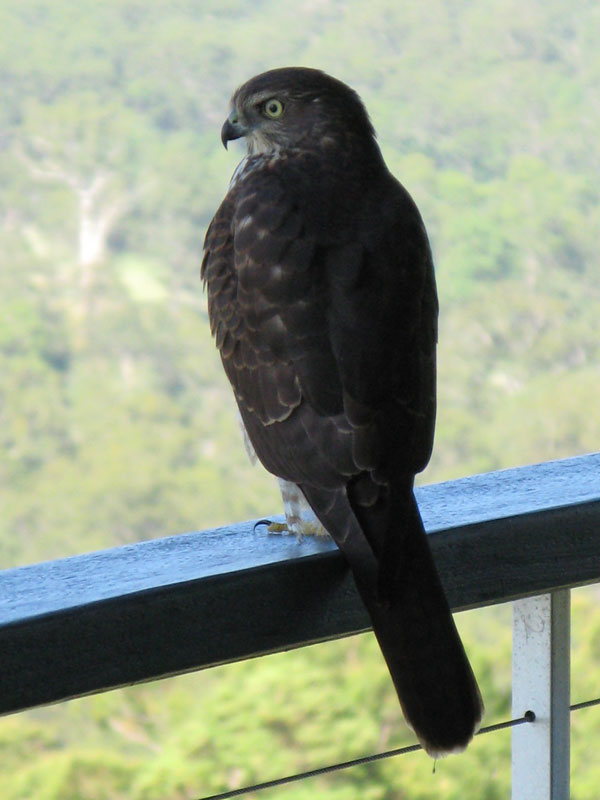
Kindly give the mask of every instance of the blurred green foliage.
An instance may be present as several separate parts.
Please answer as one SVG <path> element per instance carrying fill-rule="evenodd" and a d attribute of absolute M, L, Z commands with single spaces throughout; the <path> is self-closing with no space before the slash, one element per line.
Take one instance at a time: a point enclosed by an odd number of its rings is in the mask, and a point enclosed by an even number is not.
<path fill-rule="evenodd" d="M 324 0 L 316 2 L 213 0 L 81 0 L 75 4 L 25 0 L 0 5 L 0 185 L 0 448 L 0 566 L 6 567 L 267 514 L 280 508 L 273 480 L 247 462 L 235 421 L 234 406 L 209 334 L 198 274 L 204 230 L 224 192 L 238 156 L 220 148 L 219 132 L 233 88 L 253 74 L 278 65 L 299 64 L 321 67 L 356 87 L 370 110 L 387 162 L 420 204 L 434 248 L 441 304 L 438 432 L 434 456 L 423 480 L 436 480 L 599 449 L 600 317 L 599 58 L 600 5 L 584 0 L 574 9 L 565 0 L 405 1 Z M 364 636 L 22 714 L 0 721 L 0 796 L 9 800 L 187 799 L 410 741 L 372 636 Z M 510 733 L 478 738 L 465 755 L 439 763 L 435 775 L 422 753 L 383 762 L 264 794 L 299 800 L 318 794 L 346 800 L 505 798 L 509 792 Z M 501 608 L 459 615 L 492 721 L 509 714 L 510 681 L 508 609 Z M 574 618 L 574 700 L 595 696 L 600 655 L 600 620 L 594 591 L 577 594 Z M 600 778 L 593 750 L 597 718 L 593 709 L 573 716 L 573 799 L 594 800 Z"/>

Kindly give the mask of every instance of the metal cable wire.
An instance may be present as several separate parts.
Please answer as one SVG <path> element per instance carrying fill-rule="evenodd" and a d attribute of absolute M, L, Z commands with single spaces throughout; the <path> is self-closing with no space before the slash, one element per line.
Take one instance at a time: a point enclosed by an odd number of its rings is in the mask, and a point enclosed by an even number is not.
<path fill-rule="evenodd" d="M 359 758 L 279 778 L 200 798 L 197 800 L 227 800 L 231 798 L 242 796 L 251 792 L 255 792 L 338 771 L 417 751 L 423 749 L 419 743 Z M 522 717 L 494 724 L 481 728 L 476 735 L 481 735 L 535 721 L 537 715 L 531 710 L 527 710 Z M 570 705 L 570 711 L 575 711 L 594 706 L 600 705 L 600 698 L 598 698 Z"/>
<path fill-rule="evenodd" d="M 417 751 L 422 749 L 420 743 L 408 746 L 393 749 L 380 753 L 358 758 L 332 765 L 315 769 L 252 785 L 201 798 L 201 800 L 226 800 L 246 794 L 280 786 L 305 779 L 346 769 L 352 767 L 371 763 L 392 757 Z M 535 721 L 535 712 L 528 710 L 519 718 L 495 724 L 481 728 L 476 735 L 487 733 Z M 600 699 L 596 702 L 600 703 Z"/>
<path fill-rule="evenodd" d="M 581 709 L 590 707 L 600 705 L 600 697 L 595 699 L 581 702 L 570 706 L 570 711 L 576 711 Z"/>
<path fill-rule="evenodd" d="M 251 792 L 255 792 L 338 771 L 417 751 L 423 749 L 419 743 L 351 760 L 279 778 L 200 798 L 197 800 L 227 800 L 231 798 L 242 796 Z M 535 721 L 537 715 L 531 710 L 527 710 L 522 717 L 494 724 L 481 728 L 476 735 L 481 735 Z M 594 706 L 600 705 L 600 698 L 598 698 L 570 705 L 570 711 L 575 711 Z"/>

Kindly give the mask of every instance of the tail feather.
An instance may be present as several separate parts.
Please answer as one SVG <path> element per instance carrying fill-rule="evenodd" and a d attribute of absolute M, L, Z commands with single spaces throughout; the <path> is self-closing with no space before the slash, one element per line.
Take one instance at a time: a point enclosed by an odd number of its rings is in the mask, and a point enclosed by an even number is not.
<path fill-rule="evenodd" d="M 412 727 L 425 750 L 434 758 L 465 749 L 482 721 L 483 705 L 478 687 L 440 583 L 425 535 L 410 538 L 410 553 L 395 592 L 389 598 L 356 583 L 371 617 L 374 631 L 389 669 L 407 722 Z"/>
<path fill-rule="evenodd" d="M 378 546 L 379 577 L 373 581 L 373 572 L 356 563 L 354 548 L 347 548 L 347 541 L 368 540 L 347 500 L 343 523 L 340 516 L 341 497 L 333 506 L 303 487 L 312 506 L 350 563 L 359 591 L 372 620 L 374 631 L 389 669 L 406 720 L 429 755 L 435 758 L 465 749 L 480 725 L 484 709 L 479 689 L 458 633 L 437 572 L 412 490 L 392 504 L 390 519 L 391 535 L 384 538 L 383 553 Z M 336 507 L 337 514 L 324 513 Z M 361 523 L 365 524 L 365 515 L 361 514 Z"/>

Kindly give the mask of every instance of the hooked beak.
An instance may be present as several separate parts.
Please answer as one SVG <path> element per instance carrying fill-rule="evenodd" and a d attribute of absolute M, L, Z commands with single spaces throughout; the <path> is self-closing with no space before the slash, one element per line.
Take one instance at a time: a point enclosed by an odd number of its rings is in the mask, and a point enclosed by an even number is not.
<path fill-rule="evenodd" d="M 248 132 L 248 128 L 240 121 L 238 112 L 234 109 L 230 114 L 223 126 L 221 132 L 221 140 L 226 150 L 228 142 L 245 136 Z"/>

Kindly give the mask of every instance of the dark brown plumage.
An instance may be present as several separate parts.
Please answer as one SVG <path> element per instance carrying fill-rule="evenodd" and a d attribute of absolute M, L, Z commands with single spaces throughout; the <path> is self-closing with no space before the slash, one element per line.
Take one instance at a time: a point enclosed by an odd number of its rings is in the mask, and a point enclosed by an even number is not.
<path fill-rule="evenodd" d="M 435 416 L 435 351 L 437 335 L 437 301 L 431 253 L 421 217 L 411 197 L 386 168 L 366 111 L 355 91 L 316 69 L 288 68 L 267 72 L 250 80 L 233 95 L 231 113 L 222 130 L 223 143 L 245 135 L 249 153 L 236 171 L 228 193 L 207 231 L 202 275 L 207 287 L 211 327 L 249 437 L 262 464 L 274 474 L 298 486 L 347 559 L 370 616 L 407 720 L 432 757 L 465 748 L 484 713 L 479 692 L 437 575 L 413 493 L 414 475 L 425 467 L 431 454 Z"/>

